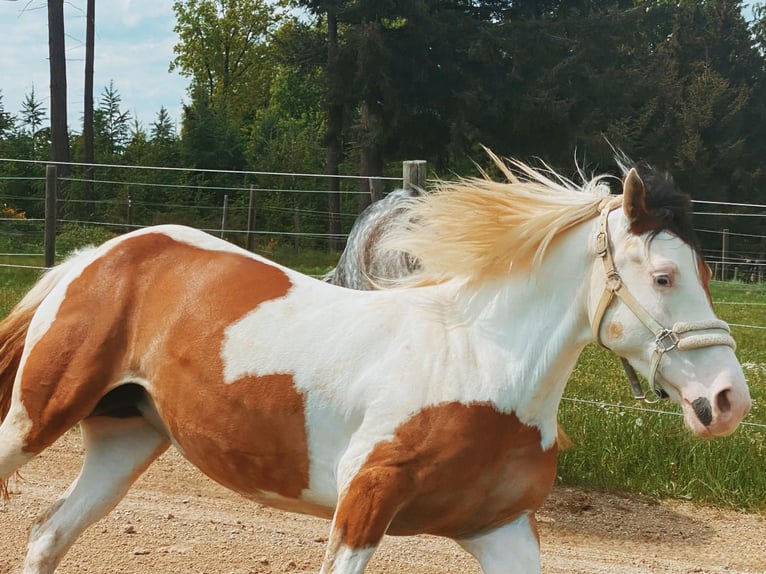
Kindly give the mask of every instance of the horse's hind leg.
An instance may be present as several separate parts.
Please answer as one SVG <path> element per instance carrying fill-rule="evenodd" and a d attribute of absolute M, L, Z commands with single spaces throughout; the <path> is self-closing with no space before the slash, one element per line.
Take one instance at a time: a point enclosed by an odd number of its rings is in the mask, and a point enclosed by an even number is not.
<path fill-rule="evenodd" d="M 24 439 L 28 425 L 28 419 L 25 413 L 12 410 L 0 426 L 0 495 L 7 496 L 6 481 L 25 464 L 37 454 L 28 452 L 24 449 Z"/>
<path fill-rule="evenodd" d="M 534 516 L 530 514 L 524 514 L 514 521 L 476 536 L 456 541 L 478 560 L 484 574 L 504 574 L 508 573 L 529 574 L 539 574 L 541 570 L 539 544 Z"/>
<path fill-rule="evenodd" d="M 85 460 L 79 476 L 49 511 L 30 528 L 29 546 L 23 570 L 23 574 L 51 574 L 68 549 L 82 532 L 91 524 L 106 515 L 123 497 L 131 485 L 140 475 L 169 445 L 167 437 L 141 417 L 120 418 L 95 417 L 83 420 L 81 424 L 85 454 Z"/>

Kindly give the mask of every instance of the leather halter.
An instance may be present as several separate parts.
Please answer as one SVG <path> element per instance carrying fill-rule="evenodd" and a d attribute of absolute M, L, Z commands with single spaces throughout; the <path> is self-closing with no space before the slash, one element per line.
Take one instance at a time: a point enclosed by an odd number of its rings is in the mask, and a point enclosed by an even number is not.
<path fill-rule="evenodd" d="M 736 345 L 727 323 L 718 319 L 675 323 L 672 328 L 667 328 L 654 319 L 630 292 L 616 270 L 610 248 L 608 225 L 608 214 L 621 205 L 621 198 L 614 198 L 600 205 L 599 225 L 596 240 L 596 250 L 603 263 L 606 276 L 606 284 L 591 323 L 594 339 L 606 348 L 600 337 L 600 330 L 607 310 L 617 296 L 654 335 L 655 345 L 648 378 L 649 388 L 654 397 L 650 398 L 643 390 L 634 369 L 625 358 L 621 358 L 631 384 L 634 398 L 648 402 L 654 402 L 668 395 L 657 382 L 658 370 L 662 359 L 666 353 L 675 349 L 686 350 L 722 345 L 735 349 Z M 701 334 L 693 334 L 697 331 L 707 331 Z"/>

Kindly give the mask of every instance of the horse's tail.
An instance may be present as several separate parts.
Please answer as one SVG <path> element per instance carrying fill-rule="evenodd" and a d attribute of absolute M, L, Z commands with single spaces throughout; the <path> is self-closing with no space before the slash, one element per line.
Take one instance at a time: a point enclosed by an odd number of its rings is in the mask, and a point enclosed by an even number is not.
<path fill-rule="evenodd" d="M 0 422 L 5 418 L 10 407 L 12 391 L 14 382 L 24 348 L 26 336 L 29 326 L 39 306 L 76 262 L 88 255 L 89 251 L 81 251 L 61 264 L 47 271 L 13 309 L 5 319 L 0 322 Z"/>

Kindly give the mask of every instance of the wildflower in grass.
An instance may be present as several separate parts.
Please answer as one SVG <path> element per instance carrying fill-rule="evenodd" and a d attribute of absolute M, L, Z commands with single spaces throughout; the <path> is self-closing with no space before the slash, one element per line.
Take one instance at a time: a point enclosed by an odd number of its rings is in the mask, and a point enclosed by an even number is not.
<path fill-rule="evenodd" d="M 26 213 L 5 204 L 0 208 L 0 218 L 21 219 L 26 219 Z"/>

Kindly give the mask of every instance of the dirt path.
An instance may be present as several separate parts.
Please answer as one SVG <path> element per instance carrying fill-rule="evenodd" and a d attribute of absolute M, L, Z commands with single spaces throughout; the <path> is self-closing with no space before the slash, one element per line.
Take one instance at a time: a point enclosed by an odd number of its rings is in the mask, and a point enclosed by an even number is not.
<path fill-rule="evenodd" d="M 175 452 L 169 452 L 153 465 L 117 509 L 82 535 L 59 568 L 58 574 L 258 574 L 318 572 L 328 528 L 327 521 L 279 512 L 253 504 L 217 486 L 190 466 Z M 622 497 L 558 488 L 540 516 L 544 573 L 548 574 L 607 573 L 635 574 L 642 573 L 766 573 L 766 517 L 699 507 L 677 501 L 658 503 L 648 499 Z M 71 433 L 24 469 L 25 482 L 16 482 L 10 505 L 0 508 L 0 574 L 19 572 L 25 550 L 26 532 L 31 522 L 54 501 L 79 470 L 81 453 L 78 435 Z M 367 571 L 374 574 L 413 573 L 480 573 L 476 563 L 453 542 L 431 537 L 397 538 L 387 537 Z"/>

